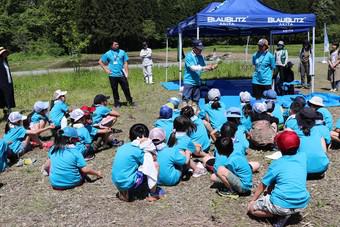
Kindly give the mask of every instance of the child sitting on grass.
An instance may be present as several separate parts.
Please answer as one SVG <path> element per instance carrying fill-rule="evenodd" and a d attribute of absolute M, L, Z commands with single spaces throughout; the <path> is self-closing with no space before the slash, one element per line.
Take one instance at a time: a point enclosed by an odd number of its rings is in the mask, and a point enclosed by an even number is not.
<path fill-rule="evenodd" d="M 335 129 L 331 131 L 331 137 L 333 143 L 334 141 L 335 145 L 339 145 L 340 143 L 340 118 L 339 118 L 336 123 Z"/>
<path fill-rule="evenodd" d="M 195 146 L 195 145 L 190 137 L 191 134 L 197 130 L 196 126 L 191 120 L 186 117 L 182 116 L 178 116 L 174 121 L 174 127 L 173 132 L 172 132 L 168 141 L 168 145 L 171 149 L 173 147 L 179 151 L 182 151 L 187 154 L 188 152 L 190 155 L 194 154 L 198 154 L 198 155 L 202 153 L 201 148 L 199 145 Z M 189 166 L 193 171 L 193 177 L 199 177 L 203 175 L 207 174 L 207 170 L 204 167 L 199 161 L 197 165 L 193 160 L 189 160 Z"/>
<path fill-rule="evenodd" d="M 272 161 L 266 173 L 254 194 L 251 201 L 248 205 L 248 213 L 256 217 L 264 218 L 267 217 L 279 217 L 278 226 L 284 226 L 285 223 L 292 214 L 297 213 L 306 208 L 309 201 L 310 196 L 307 190 L 306 186 L 307 170 L 305 154 L 298 152 L 300 140 L 296 133 L 292 131 L 284 131 L 276 136 L 275 140 L 278 147 L 282 154 L 282 157 L 276 160 Z M 265 192 L 263 197 L 259 198 L 264 191 Z"/>
<path fill-rule="evenodd" d="M 296 114 L 300 112 L 304 107 L 303 103 L 297 101 L 293 101 L 290 106 L 289 113 L 290 114 L 286 121 L 284 125 L 284 129 L 288 129 L 288 128 L 294 131 L 300 130 L 296 119 Z"/>
<path fill-rule="evenodd" d="M 209 104 L 206 105 L 205 110 L 205 118 L 204 123 L 213 141 L 215 141 L 216 137 L 216 133 L 220 131 L 221 126 L 226 122 L 226 110 L 224 105 L 220 100 L 221 95 L 219 89 L 213 88 L 209 90 L 208 94 Z"/>
<path fill-rule="evenodd" d="M 113 125 L 117 120 L 117 118 L 121 115 L 116 111 L 107 107 L 109 96 L 106 96 L 102 94 L 97 94 L 99 95 L 96 95 L 93 102 L 93 106 L 96 108 L 94 112 L 92 117 L 93 125 L 96 126 L 104 128 L 101 126 L 108 127 L 112 127 Z M 107 116 L 107 121 L 103 124 L 102 120 L 106 118 Z"/>
<path fill-rule="evenodd" d="M 141 141 L 148 139 L 149 131 L 147 127 L 143 124 L 134 124 L 130 129 L 129 136 L 130 142 L 123 145 L 117 149 L 113 162 L 112 167 L 112 181 L 118 190 L 116 197 L 123 201 L 130 202 L 136 199 L 145 199 L 150 193 L 150 199 L 159 199 L 158 191 L 156 186 L 153 188 L 149 189 L 147 185 L 147 177 L 141 172 L 137 169 L 144 163 L 144 151 L 140 147 L 133 144 L 133 142 L 137 139 Z"/>
<path fill-rule="evenodd" d="M 66 97 L 67 91 L 56 90 L 53 96 L 53 99 L 51 103 L 49 117 L 50 121 L 55 125 L 56 129 L 62 128 L 60 129 L 62 129 L 67 126 L 67 119 L 66 115 L 70 112 L 72 111 L 65 102 L 66 102 Z"/>
<path fill-rule="evenodd" d="M 247 160 L 245 156 L 240 152 L 234 151 L 234 147 L 233 142 L 231 137 L 218 137 L 215 143 L 216 148 L 219 155 L 226 157 L 224 160 L 225 162 L 220 165 L 217 170 L 216 173 L 211 176 L 211 180 L 214 182 L 223 182 L 224 187 L 218 189 L 217 192 L 220 196 L 232 197 L 240 195 L 250 195 L 252 186 L 252 169 Z"/>
<path fill-rule="evenodd" d="M 165 133 L 163 129 L 159 128 L 155 128 L 150 131 L 149 137 L 153 143 L 156 147 L 157 153 L 157 161 L 159 165 L 159 173 L 158 184 L 162 185 L 171 186 L 178 184 L 181 178 L 183 168 L 189 163 L 190 159 L 190 153 L 188 152 L 179 151 L 174 148 L 170 148 L 166 145 L 165 140 Z"/>
<path fill-rule="evenodd" d="M 168 141 L 173 129 L 173 109 L 166 105 L 163 105 L 160 109 L 159 114 L 159 118 L 154 122 L 153 126 L 158 128 L 162 128 L 165 132 L 166 137 L 166 141 Z"/>
<path fill-rule="evenodd" d="M 318 112 L 319 112 L 323 115 L 323 119 L 325 123 L 329 130 L 330 132 L 333 128 L 333 119 L 332 115 L 329 111 L 329 110 L 324 107 L 323 99 L 322 98 L 318 96 L 314 96 L 308 101 L 308 105 L 313 109 Z"/>
<path fill-rule="evenodd" d="M 73 188 L 82 185 L 84 182 L 87 174 L 97 176 L 98 178 L 102 178 L 102 175 L 100 171 L 96 171 L 91 168 L 87 166 L 85 159 L 81 153 L 75 145 L 78 140 L 78 135 L 76 129 L 70 127 L 66 127 L 57 131 L 55 139 L 55 145 L 49 150 L 48 157 L 49 158 L 46 162 L 44 168 L 49 174 L 49 178 L 52 188 L 56 190 L 64 190 Z"/>
<path fill-rule="evenodd" d="M 9 146 L 8 157 L 9 158 L 14 160 L 27 151 L 28 151 L 30 147 L 30 143 L 29 143 L 32 138 L 32 136 L 36 136 L 41 133 L 50 129 L 54 129 L 54 125 L 51 125 L 47 127 L 41 129 L 31 130 L 26 130 L 22 125 L 24 120 L 28 119 L 27 118 L 27 117 L 22 115 L 18 112 L 13 112 L 9 115 L 8 120 L 5 129 L 5 134 L 3 138 L 3 139 L 8 145 Z"/>

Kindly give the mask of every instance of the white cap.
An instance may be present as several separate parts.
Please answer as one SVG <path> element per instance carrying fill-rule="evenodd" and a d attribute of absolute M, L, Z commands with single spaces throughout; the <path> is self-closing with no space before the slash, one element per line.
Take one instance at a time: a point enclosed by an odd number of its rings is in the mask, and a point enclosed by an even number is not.
<path fill-rule="evenodd" d="M 251 94 L 247 91 L 243 92 L 240 92 L 239 97 L 240 95 L 240 99 L 242 103 L 249 103 L 251 99 Z"/>
<path fill-rule="evenodd" d="M 267 105 L 265 103 L 261 102 L 256 102 L 253 107 L 253 111 L 257 113 L 262 113 L 267 111 Z"/>
<path fill-rule="evenodd" d="M 40 112 L 49 108 L 49 102 L 37 101 L 34 105 L 34 107 L 33 108 L 36 113 L 40 113 Z"/>
<path fill-rule="evenodd" d="M 323 101 L 323 99 L 321 97 L 317 96 L 313 96 L 308 102 L 314 105 L 323 107 L 324 106 Z"/>
<path fill-rule="evenodd" d="M 26 120 L 27 118 L 28 117 L 21 114 L 18 112 L 13 112 L 9 115 L 8 119 L 11 123 L 15 123 L 21 120 Z"/>
<path fill-rule="evenodd" d="M 55 91 L 53 97 L 54 100 L 56 100 L 61 96 L 63 96 L 67 94 L 67 91 L 62 91 L 59 89 Z"/>
<path fill-rule="evenodd" d="M 215 88 L 211 88 L 213 89 L 210 89 L 208 93 L 208 97 L 209 101 L 215 101 L 219 100 L 221 95 L 219 89 Z"/>
<path fill-rule="evenodd" d="M 284 46 L 284 43 L 281 39 L 277 44 L 277 45 L 281 45 Z"/>
<path fill-rule="evenodd" d="M 74 121 L 78 121 L 80 119 L 85 115 L 83 111 L 82 110 L 78 108 L 78 109 L 73 110 L 70 114 L 70 118 L 74 120 Z"/>

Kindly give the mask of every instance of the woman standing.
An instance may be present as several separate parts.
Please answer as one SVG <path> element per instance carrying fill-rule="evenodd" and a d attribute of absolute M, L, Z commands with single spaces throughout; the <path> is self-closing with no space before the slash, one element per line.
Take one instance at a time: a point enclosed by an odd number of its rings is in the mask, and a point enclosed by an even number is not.
<path fill-rule="evenodd" d="M 300 51 L 300 56 L 299 54 L 300 62 L 299 70 L 301 77 L 301 84 L 306 88 L 310 88 L 311 84 L 310 65 L 312 54 L 311 45 L 307 39 L 302 45 L 302 49 Z M 305 74 L 307 78 L 307 83 L 305 83 Z"/>
<path fill-rule="evenodd" d="M 4 114 L 3 118 L 7 120 L 7 118 L 10 112 L 11 112 L 11 108 L 15 108 L 14 90 L 13 86 L 13 82 L 10 69 L 8 63 L 7 57 L 9 54 L 8 50 L 3 47 L 0 47 L 0 108 L 3 109 Z"/>
<path fill-rule="evenodd" d="M 258 51 L 253 55 L 252 60 L 252 64 L 255 66 L 255 70 L 252 77 L 252 85 L 253 95 L 256 99 L 260 99 L 264 91 L 267 90 L 271 89 L 273 75 L 273 71 L 275 68 L 275 59 L 273 55 L 268 51 L 269 45 L 267 40 L 265 39 L 260 39 L 258 43 Z"/>
<path fill-rule="evenodd" d="M 331 90 L 329 91 L 335 92 L 339 89 L 340 85 L 340 65 L 339 67 L 340 62 L 339 49 L 339 43 L 337 42 L 333 42 L 332 44 L 332 48 L 330 54 L 330 56 L 328 62 L 329 65 L 328 70 L 328 79 L 331 83 Z"/>

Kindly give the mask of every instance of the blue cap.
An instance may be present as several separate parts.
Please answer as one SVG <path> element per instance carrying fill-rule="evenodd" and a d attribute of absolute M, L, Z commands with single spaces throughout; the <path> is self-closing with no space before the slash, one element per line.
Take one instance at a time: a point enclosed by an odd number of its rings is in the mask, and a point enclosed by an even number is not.
<path fill-rule="evenodd" d="M 270 89 L 271 90 L 267 90 L 263 92 L 263 96 L 268 99 L 275 99 L 277 98 L 277 94 L 274 90 Z"/>
<path fill-rule="evenodd" d="M 180 100 L 176 97 L 172 97 L 168 99 L 168 103 L 169 102 L 173 104 L 175 108 L 179 108 L 178 107 L 180 103 Z"/>
<path fill-rule="evenodd" d="M 229 118 L 240 118 L 241 116 L 241 109 L 236 107 L 231 107 L 227 110 L 227 114 L 226 117 Z"/>
<path fill-rule="evenodd" d="M 78 134 L 76 129 L 71 127 L 66 127 L 62 129 L 63 131 L 62 136 L 68 137 L 71 138 L 78 138 Z"/>
<path fill-rule="evenodd" d="M 196 48 L 201 50 L 205 49 L 204 48 L 203 44 L 201 40 L 195 39 L 197 40 L 193 40 L 192 44 L 194 48 Z"/>
<path fill-rule="evenodd" d="M 172 108 L 168 107 L 170 106 L 164 105 L 160 108 L 160 110 L 159 114 L 160 118 L 165 119 L 173 118 L 172 117 L 173 112 Z"/>

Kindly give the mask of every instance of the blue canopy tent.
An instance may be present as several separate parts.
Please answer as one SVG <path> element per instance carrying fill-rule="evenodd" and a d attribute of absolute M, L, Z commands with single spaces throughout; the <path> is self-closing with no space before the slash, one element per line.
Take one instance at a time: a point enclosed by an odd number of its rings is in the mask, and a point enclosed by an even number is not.
<path fill-rule="evenodd" d="M 202 36 L 249 35 L 267 35 L 271 37 L 274 34 L 286 34 L 304 32 L 308 32 L 312 28 L 313 38 L 312 45 L 313 47 L 312 52 L 311 75 L 315 74 L 315 53 L 314 49 L 315 43 L 315 30 L 316 18 L 314 14 L 291 14 L 278 11 L 266 6 L 257 0 L 227 0 L 221 3 L 211 3 L 205 8 L 193 16 L 181 21 L 178 25 L 167 30 L 167 37 L 173 37 L 178 36 L 179 40 L 179 56 L 182 56 L 182 36 L 194 37 L 198 38 Z M 179 74 L 180 86 L 181 84 L 181 76 L 182 60 L 180 57 L 179 64 Z M 314 76 L 312 78 L 312 91 L 314 91 Z"/>

